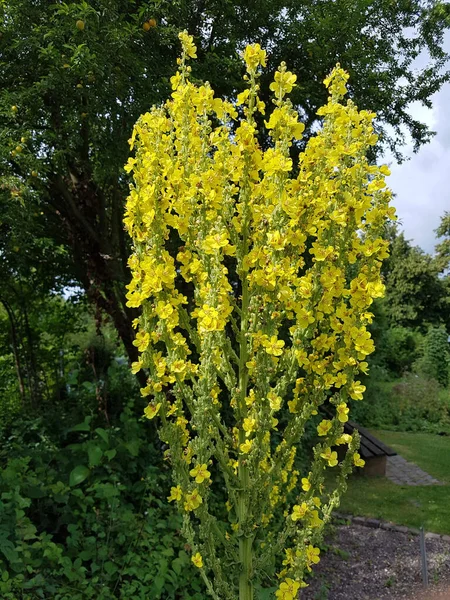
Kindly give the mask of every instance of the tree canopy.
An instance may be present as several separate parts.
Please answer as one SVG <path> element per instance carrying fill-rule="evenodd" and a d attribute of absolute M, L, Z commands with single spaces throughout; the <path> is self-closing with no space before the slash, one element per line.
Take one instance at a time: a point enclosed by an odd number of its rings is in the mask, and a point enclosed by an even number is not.
<path fill-rule="evenodd" d="M 97 307 L 110 315 L 132 360 L 136 359 L 132 328 L 133 310 L 126 306 L 124 288 L 129 278 L 126 264 L 128 252 L 122 224 L 123 207 L 129 183 L 123 169 L 128 152 L 128 138 L 138 115 L 167 95 L 175 65 L 178 30 L 187 28 L 195 37 L 199 58 L 193 73 L 194 78 L 210 81 L 218 95 L 233 99 L 241 89 L 239 52 L 246 43 L 258 41 L 268 52 L 267 78 L 271 78 L 280 61 L 287 60 L 300 80 L 292 99 L 306 125 L 305 141 L 316 126 L 316 109 L 326 101 L 322 80 L 338 60 L 351 76 L 350 96 L 362 110 L 369 107 L 378 113 L 377 127 L 381 142 L 400 152 L 404 133 L 409 130 L 417 147 L 427 141 L 432 132 L 408 113 L 410 102 L 419 101 L 429 105 L 431 97 L 447 78 L 442 40 L 449 18 L 448 5 L 429 1 L 310 0 L 302 3 L 278 0 L 250 1 L 186 0 L 136 3 L 122 0 L 63 3 L 25 0 L 10 0 L 1 4 L 0 49 L 0 200 L 4 255 L 15 252 L 16 238 L 22 237 L 21 252 L 33 262 L 42 255 L 31 239 L 42 238 L 51 250 L 45 255 L 47 272 L 81 284 Z M 413 62 L 422 50 L 429 53 L 429 63 L 421 70 L 413 69 Z"/>

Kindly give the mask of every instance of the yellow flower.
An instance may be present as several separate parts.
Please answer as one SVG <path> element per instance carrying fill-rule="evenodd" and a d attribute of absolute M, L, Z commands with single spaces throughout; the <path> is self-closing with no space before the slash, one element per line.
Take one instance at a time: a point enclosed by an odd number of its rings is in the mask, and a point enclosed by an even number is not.
<path fill-rule="evenodd" d="M 150 403 L 144 410 L 144 415 L 150 420 L 154 418 L 157 414 L 158 413 L 161 406 L 161 402 L 156 404 Z"/>
<path fill-rule="evenodd" d="M 176 373 L 183 373 L 186 369 L 187 365 L 185 361 L 181 360 L 175 360 L 171 365 L 171 370 Z"/>
<path fill-rule="evenodd" d="M 328 462 L 328 466 L 333 467 L 337 465 L 338 463 L 337 456 L 337 452 L 333 451 L 332 452 L 330 448 L 327 448 L 324 452 L 319 455 Z"/>
<path fill-rule="evenodd" d="M 352 436 L 349 434 L 345 434 L 344 432 L 336 441 L 336 443 L 337 445 L 348 444 L 352 441 Z"/>
<path fill-rule="evenodd" d="M 207 469 L 207 465 L 205 464 L 200 464 L 202 465 L 198 465 L 190 471 L 190 475 L 195 478 L 196 483 L 200 484 L 204 481 L 210 478 L 210 473 Z"/>
<path fill-rule="evenodd" d="M 137 347 L 140 352 L 141 352 L 145 351 L 149 344 L 150 340 L 150 334 L 146 332 L 142 331 L 140 331 L 136 334 L 136 338 L 133 342 L 133 345 Z"/>
<path fill-rule="evenodd" d="M 322 526 L 323 522 L 323 520 L 319 518 L 318 511 L 316 510 L 311 510 L 308 516 L 308 522 L 310 527 L 315 528 Z"/>
<path fill-rule="evenodd" d="M 243 428 L 246 433 L 246 437 L 249 437 L 254 430 L 255 430 L 257 422 L 255 418 L 251 417 L 245 417 L 243 421 Z"/>
<path fill-rule="evenodd" d="M 307 559 L 310 564 L 316 564 L 320 562 L 320 549 L 315 547 L 311 545 L 309 545 L 306 550 L 306 555 Z"/>
<path fill-rule="evenodd" d="M 362 385 L 360 381 L 357 381 L 352 383 L 349 390 L 349 394 L 352 399 L 357 400 L 362 400 L 363 398 L 363 394 L 367 388 L 363 385 Z"/>
<path fill-rule="evenodd" d="M 182 490 L 180 486 L 175 486 L 177 487 L 171 487 L 171 493 L 169 497 L 168 495 L 168 500 L 171 501 L 180 501 L 182 497 Z"/>
<path fill-rule="evenodd" d="M 205 303 L 198 312 L 199 331 L 206 332 L 220 330 L 225 326 L 225 322 L 223 318 L 221 318 L 217 309 L 206 304 Z"/>
<path fill-rule="evenodd" d="M 267 397 L 268 398 L 271 410 L 276 411 L 280 410 L 282 399 L 279 395 L 278 397 L 273 390 L 272 390 L 268 392 Z"/>
<path fill-rule="evenodd" d="M 344 423 L 348 421 L 348 417 L 349 409 L 345 403 L 340 403 L 337 407 L 338 418 L 341 423 Z"/>
<path fill-rule="evenodd" d="M 159 301 L 157 305 L 155 310 L 158 316 L 162 319 L 167 319 L 171 316 L 174 311 L 174 307 L 169 303 L 167 303 L 163 301 Z"/>
<path fill-rule="evenodd" d="M 131 365 L 131 370 L 132 374 L 137 374 L 141 369 L 143 365 L 142 361 L 140 359 L 139 361 L 133 362 Z"/>
<path fill-rule="evenodd" d="M 301 481 L 303 491 L 309 491 L 311 488 L 311 484 L 308 478 L 302 478 Z"/>
<path fill-rule="evenodd" d="M 192 556 L 191 559 L 193 563 L 196 567 L 201 568 L 203 567 L 203 560 L 201 554 L 198 552 Z"/>
<path fill-rule="evenodd" d="M 354 465 L 357 467 L 364 467 L 365 463 L 365 461 L 361 458 L 359 453 L 354 453 L 353 458 Z"/>
<path fill-rule="evenodd" d="M 262 342 L 265 350 L 268 354 L 275 356 L 281 356 L 283 351 L 282 349 L 286 343 L 282 340 L 278 340 L 276 336 L 272 336 L 269 340 L 265 340 Z"/>
<path fill-rule="evenodd" d="M 291 519 L 295 522 L 300 519 L 301 519 L 305 516 L 308 511 L 308 505 L 304 502 L 300 505 L 294 505 L 293 507 L 293 511 L 291 515 Z"/>
<path fill-rule="evenodd" d="M 295 581 L 290 578 L 286 578 L 284 582 L 281 583 L 279 588 L 275 594 L 278 600 L 297 600 L 298 594 L 301 584 Z"/>
<path fill-rule="evenodd" d="M 246 440 L 244 443 L 240 444 L 240 451 L 244 454 L 248 454 L 252 448 L 253 440 Z"/>
<path fill-rule="evenodd" d="M 198 489 L 194 489 L 192 493 L 189 493 L 185 495 L 185 500 L 184 507 L 186 511 L 192 511 L 197 509 L 202 503 L 202 498 L 199 493 Z"/>
<path fill-rule="evenodd" d="M 274 81 L 270 85 L 270 90 L 274 92 L 277 96 L 280 95 L 282 96 L 286 93 L 290 93 L 294 86 L 297 79 L 296 75 L 288 71 L 283 71 L 278 70 L 275 74 Z"/>
<path fill-rule="evenodd" d="M 332 427 L 332 422 L 329 420 L 322 420 L 318 426 L 317 427 L 317 431 L 319 436 L 326 436 L 331 429 Z"/>
<path fill-rule="evenodd" d="M 214 254 L 218 250 L 227 246 L 229 242 L 227 234 L 225 232 L 221 233 L 215 233 L 217 234 L 207 236 L 204 241 L 202 245 L 202 249 L 204 250 L 206 254 Z"/>

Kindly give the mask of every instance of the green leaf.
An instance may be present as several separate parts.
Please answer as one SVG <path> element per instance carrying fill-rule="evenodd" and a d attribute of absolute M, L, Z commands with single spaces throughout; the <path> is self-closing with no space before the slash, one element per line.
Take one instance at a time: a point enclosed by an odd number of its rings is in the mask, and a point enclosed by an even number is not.
<path fill-rule="evenodd" d="M 89 468 L 83 465 L 78 465 L 71 471 L 69 479 L 69 485 L 73 487 L 74 486 L 78 485 L 82 482 L 89 476 L 90 472 Z"/>
<path fill-rule="evenodd" d="M 113 449 L 105 451 L 105 456 L 109 459 L 107 460 L 111 460 L 116 456 L 117 452 L 115 449 Z"/>
<path fill-rule="evenodd" d="M 98 446 L 92 446 L 92 445 L 88 447 L 89 466 L 94 467 L 94 466 L 98 466 L 100 464 L 103 453 L 102 449 Z"/>
<path fill-rule="evenodd" d="M 90 423 L 92 419 L 92 416 L 87 416 L 83 422 L 76 425 L 69 429 L 69 432 L 81 431 L 86 432 L 90 431 Z"/>
<path fill-rule="evenodd" d="M 99 437 L 101 437 L 105 442 L 105 443 L 109 444 L 109 435 L 107 431 L 105 429 L 101 428 L 96 428 L 95 431 Z"/>

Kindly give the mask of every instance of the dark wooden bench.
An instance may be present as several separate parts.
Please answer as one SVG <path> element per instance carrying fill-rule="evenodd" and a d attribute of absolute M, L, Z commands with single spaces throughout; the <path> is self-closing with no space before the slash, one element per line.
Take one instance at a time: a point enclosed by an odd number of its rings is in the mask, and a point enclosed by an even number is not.
<path fill-rule="evenodd" d="M 349 420 L 344 426 L 344 432 L 352 435 L 355 430 L 359 432 L 360 438 L 360 446 L 359 453 L 366 463 L 362 471 L 365 475 L 376 476 L 385 475 L 386 471 L 387 456 L 393 456 L 397 454 L 394 450 L 376 438 L 365 428 Z"/>

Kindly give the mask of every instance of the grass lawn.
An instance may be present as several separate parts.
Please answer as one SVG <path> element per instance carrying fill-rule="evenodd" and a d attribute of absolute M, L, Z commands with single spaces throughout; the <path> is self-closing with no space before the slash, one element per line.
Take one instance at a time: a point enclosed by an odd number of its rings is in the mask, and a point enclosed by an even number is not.
<path fill-rule="evenodd" d="M 402 525 L 418 528 L 423 525 L 426 531 L 450 535 L 450 437 L 443 437 L 431 434 L 378 431 L 373 431 L 374 435 L 394 449 L 406 459 L 417 464 L 424 470 L 446 484 L 438 486 L 398 486 L 384 477 L 370 478 L 359 476 L 352 476 L 349 482 L 348 492 L 342 499 L 340 510 L 351 514 L 372 517 Z"/>

